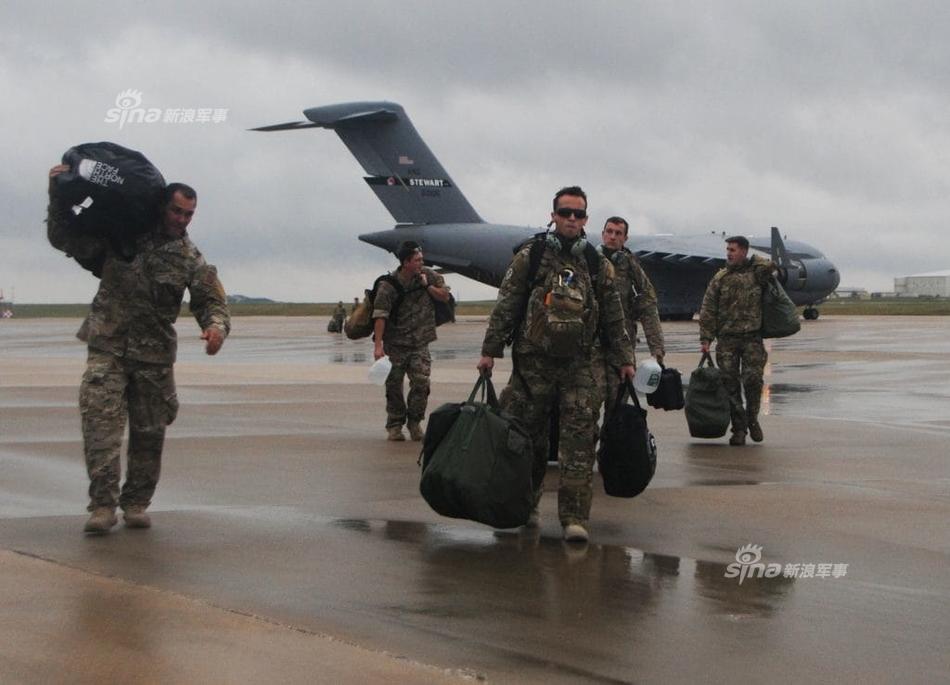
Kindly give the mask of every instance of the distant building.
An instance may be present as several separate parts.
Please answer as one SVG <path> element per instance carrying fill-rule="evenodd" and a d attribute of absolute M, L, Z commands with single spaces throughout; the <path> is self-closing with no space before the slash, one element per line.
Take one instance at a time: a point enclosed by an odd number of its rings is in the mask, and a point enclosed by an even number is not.
<path fill-rule="evenodd" d="M 870 299 L 870 293 L 864 288 L 848 287 L 838 287 L 831 296 L 836 299 Z"/>
<path fill-rule="evenodd" d="M 950 270 L 944 270 L 894 278 L 894 291 L 898 296 L 909 297 L 950 297 Z"/>

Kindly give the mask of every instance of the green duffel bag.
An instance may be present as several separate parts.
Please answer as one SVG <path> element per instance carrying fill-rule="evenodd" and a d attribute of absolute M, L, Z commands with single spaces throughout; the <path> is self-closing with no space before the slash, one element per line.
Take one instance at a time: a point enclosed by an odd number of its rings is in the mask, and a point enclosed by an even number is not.
<path fill-rule="evenodd" d="M 708 352 L 703 354 L 699 366 L 692 372 L 685 397 L 685 409 L 690 435 L 697 438 L 721 438 L 727 432 L 731 419 L 728 393 L 722 383 L 720 369 L 716 367 Z"/>
<path fill-rule="evenodd" d="M 763 288 L 762 305 L 762 323 L 761 334 L 763 338 L 780 338 L 789 336 L 798 332 L 801 327 L 796 307 L 780 284 L 773 276 Z"/>
<path fill-rule="evenodd" d="M 481 375 L 468 399 L 462 403 L 440 407 L 431 417 L 423 447 L 420 492 L 432 509 L 443 516 L 473 520 L 497 528 L 512 528 L 526 524 L 533 506 L 534 490 L 531 476 L 533 456 L 530 437 L 520 422 L 500 409 L 490 378 Z M 481 389 L 482 401 L 474 399 Z"/>

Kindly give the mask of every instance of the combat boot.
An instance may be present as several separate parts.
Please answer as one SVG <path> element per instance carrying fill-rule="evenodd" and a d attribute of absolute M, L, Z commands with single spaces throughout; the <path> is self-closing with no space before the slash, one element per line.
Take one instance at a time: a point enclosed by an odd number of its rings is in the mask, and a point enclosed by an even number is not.
<path fill-rule="evenodd" d="M 758 443 L 763 441 L 764 437 L 762 429 L 760 425 L 757 420 L 753 420 L 749 422 L 748 430 L 749 428 L 749 436 L 753 441 Z"/>
<path fill-rule="evenodd" d="M 741 446 L 746 444 L 745 439 L 746 435 L 746 431 L 737 431 L 732 433 L 729 441 L 729 445 L 736 446 Z"/>
<path fill-rule="evenodd" d="M 84 532 L 96 534 L 107 534 L 117 523 L 117 519 L 113 507 L 101 506 L 97 506 L 92 512 L 84 527 Z"/>
<path fill-rule="evenodd" d="M 424 432 L 419 421 L 410 421 L 406 424 L 408 429 L 410 438 L 413 441 L 419 441 L 423 440 L 424 436 Z"/>
<path fill-rule="evenodd" d="M 124 522 L 126 527 L 131 528 L 138 528 L 143 529 L 151 527 L 151 521 L 150 517 L 146 512 L 144 507 L 140 505 L 133 505 L 124 510 Z"/>
<path fill-rule="evenodd" d="M 563 537 L 566 542 L 581 542 L 586 543 L 588 540 L 588 533 L 585 527 L 577 523 L 564 525 L 563 532 Z"/>
<path fill-rule="evenodd" d="M 387 429 L 388 433 L 387 440 L 392 441 L 405 441 L 405 437 L 402 431 L 402 426 L 392 426 Z"/>

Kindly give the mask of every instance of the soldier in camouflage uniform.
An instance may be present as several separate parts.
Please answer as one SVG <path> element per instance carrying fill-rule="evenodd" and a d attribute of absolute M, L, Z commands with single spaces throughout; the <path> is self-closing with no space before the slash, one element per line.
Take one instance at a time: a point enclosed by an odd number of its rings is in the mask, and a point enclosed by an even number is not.
<path fill-rule="evenodd" d="M 629 339 L 635 348 L 638 333 L 637 322 L 642 323 L 650 354 L 661 364 L 665 355 L 663 335 L 658 312 L 657 296 L 653 286 L 636 257 L 624 245 L 628 237 L 628 222 L 620 216 L 608 218 L 602 231 L 602 244 L 597 250 L 613 264 L 617 291 L 620 297 Z M 616 398 L 620 380 L 616 368 L 606 363 L 599 338 L 595 346 L 594 367 L 597 373 L 598 386 L 604 399 L 605 416 L 610 413 Z"/>
<path fill-rule="evenodd" d="M 749 243 L 743 235 L 726 238 L 726 254 L 727 266 L 715 273 L 706 290 L 700 313 L 700 335 L 702 352 L 707 353 L 713 340 L 717 340 L 716 359 L 722 373 L 723 382 L 730 396 L 732 432 L 729 445 L 744 445 L 747 430 L 754 442 L 761 442 L 764 436 L 758 418 L 767 353 L 761 337 L 763 289 L 776 269 L 771 261 L 758 256 L 748 257 Z M 742 392 L 744 388 L 746 404 L 743 408 Z"/>
<path fill-rule="evenodd" d="M 47 224 L 49 243 L 83 263 L 101 263 L 100 287 L 77 337 L 88 344 L 88 360 L 79 395 L 86 466 L 90 481 L 88 510 L 93 512 L 84 527 L 87 533 L 107 533 L 117 522 L 115 507 L 122 507 L 127 527 L 148 528 L 152 521 L 146 512 L 158 483 L 166 427 L 176 418 L 178 403 L 173 373 L 178 341 L 174 327 L 186 287 L 190 293 L 190 308 L 202 330 L 209 356 L 218 352 L 231 327 L 224 291 L 214 266 L 208 265 L 185 231 L 196 208 L 196 192 L 182 184 L 169 184 L 164 195 L 159 222 L 155 229 L 138 237 L 134 256 L 129 262 L 116 254 L 106 238 L 69 230 L 67 209 L 57 198 L 53 178 L 69 168 L 59 164 L 50 170 L 50 200 Z M 129 427 L 126 479 L 120 490 L 120 450 L 127 416 Z"/>
<path fill-rule="evenodd" d="M 447 303 L 450 294 L 442 276 L 424 266 L 424 258 L 420 245 L 407 240 L 398 249 L 396 254 L 401 266 L 391 274 L 402 285 L 403 293 L 399 293 L 392 283 L 385 280 L 380 281 L 374 303 L 372 316 L 374 320 L 375 360 L 388 355 L 393 367 L 386 381 L 387 439 L 394 441 L 406 440 L 401 427 L 406 423 L 412 440 L 419 441 L 424 437 L 421 423 L 424 418 L 430 389 L 431 359 L 427 345 L 437 338 L 433 299 Z M 410 387 L 408 397 L 404 398 L 404 378 L 408 374 Z"/>
<path fill-rule="evenodd" d="M 500 400 L 505 410 L 522 420 L 532 437 L 535 457 L 533 480 L 535 488 L 535 508 L 527 525 L 539 526 L 537 505 L 541 498 L 548 455 L 548 433 L 553 410 L 559 412 L 559 463 L 558 514 L 566 541 L 583 542 L 589 538 L 586 528 L 591 505 L 595 438 L 600 398 L 591 357 L 598 329 L 607 344 L 606 355 L 622 377 L 633 378 L 633 349 L 624 326 L 622 306 L 613 281 L 615 272 L 609 262 L 588 245 L 583 235 L 587 205 L 586 194 L 578 187 L 567 187 L 556 193 L 551 216 L 555 231 L 535 240 L 544 240 L 537 272 L 529 283 L 533 241 L 518 250 L 502 282 L 483 343 L 478 369 L 490 374 L 495 358 L 501 358 L 507 340 L 513 338 L 512 355 L 514 370 Z M 591 264 L 596 265 L 596 278 L 592 278 Z"/>

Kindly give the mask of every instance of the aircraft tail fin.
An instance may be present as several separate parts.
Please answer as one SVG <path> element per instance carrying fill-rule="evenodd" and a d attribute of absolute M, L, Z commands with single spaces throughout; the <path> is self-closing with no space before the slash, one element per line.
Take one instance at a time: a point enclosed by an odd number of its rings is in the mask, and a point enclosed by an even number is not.
<path fill-rule="evenodd" d="M 307 109 L 303 112 L 308 121 L 265 126 L 252 130 L 271 131 L 319 127 L 334 130 L 367 173 L 366 182 L 398 223 L 424 224 L 441 223 L 479 223 L 483 221 L 452 180 L 413 126 L 401 105 L 389 102 L 352 102 Z"/>

